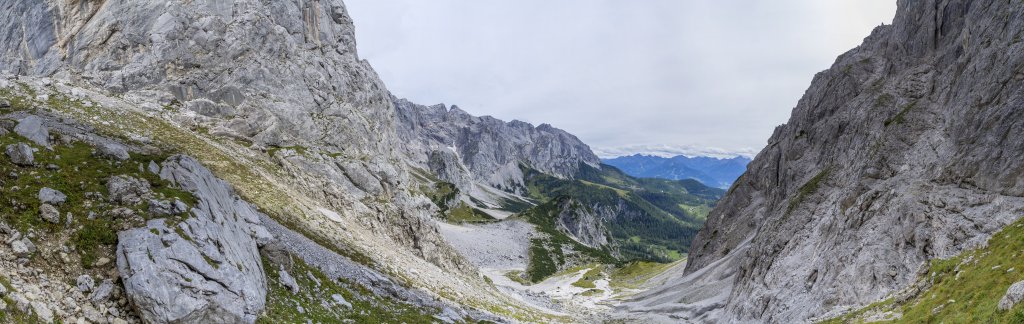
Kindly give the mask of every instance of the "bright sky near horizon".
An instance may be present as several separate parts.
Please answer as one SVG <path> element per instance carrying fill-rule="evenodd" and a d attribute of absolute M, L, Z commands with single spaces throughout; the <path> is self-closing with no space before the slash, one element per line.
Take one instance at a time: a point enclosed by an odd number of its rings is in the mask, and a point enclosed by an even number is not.
<path fill-rule="evenodd" d="M 861 43 L 876 25 L 890 23 L 896 9 L 896 0 L 787 0 L 765 1 L 665 0 L 626 1 L 622 0 L 345 0 L 355 24 L 360 58 L 368 59 L 394 94 L 422 104 L 453 104 L 474 115 L 490 115 L 507 121 L 516 119 L 536 124 L 547 123 L 574 133 L 603 157 L 640 153 L 664 155 L 753 155 L 761 149 L 776 126 L 785 122 L 815 73 L 828 68 L 837 56 Z"/>

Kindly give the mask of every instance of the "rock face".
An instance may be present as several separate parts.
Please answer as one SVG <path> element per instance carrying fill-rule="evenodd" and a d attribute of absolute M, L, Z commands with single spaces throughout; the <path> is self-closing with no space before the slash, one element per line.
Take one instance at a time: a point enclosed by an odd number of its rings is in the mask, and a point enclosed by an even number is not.
<path fill-rule="evenodd" d="M 587 145 L 571 134 L 546 124 L 535 127 L 531 124 L 519 121 L 505 122 L 489 116 L 481 117 L 472 116 L 455 106 L 448 108 L 443 105 L 427 106 L 418 105 L 403 99 L 395 99 L 398 135 L 402 139 L 403 147 L 412 160 L 421 166 L 426 166 L 443 180 L 456 184 L 463 192 L 471 192 L 468 182 L 474 182 L 513 193 L 522 193 L 522 173 L 519 166 L 524 164 L 542 172 L 562 178 L 570 178 L 576 175 L 582 163 L 596 167 L 600 166 L 600 161 Z"/>
<path fill-rule="evenodd" d="M 207 322 L 213 323 L 232 322 L 253 322 L 264 307 L 267 290 L 266 278 L 257 246 L 266 243 L 273 238 L 260 224 L 260 214 L 250 205 L 236 196 L 227 184 L 213 176 L 211 172 L 189 157 L 175 156 L 163 163 L 160 172 L 161 177 L 194 194 L 200 202 L 192 210 L 191 217 L 178 224 L 170 224 L 164 219 L 150 220 L 146 227 L 120 232 L 117 250 L 117 265 L 129 299 L 141 318 L 149 323 Z"/>
<path fill-rule="evenodd" d="M 392 123 L 392 109 L 386 90 L 368 64 L 357 57 L 352 23 L 341 0 L 285 1 L 197 1 L 85 2 L 17 0 L 0 4 L 0 30 L 17 31 L 0 35 L 0 69 L 16 74 L 47 76 L 63 72 L 72 72 L 95 85 L 117 92 L 156 90 L 199 115 L 198 121 L 211 124 L 210 132 L 248 139 L 260 145 L 301 146 L 322 146 L 332 151 L 370 154 L 384 152 L 394 143 L 393 132 L 382 131 Z"/>
<path fill-rule="evenodd" d="M 400 147 L 395 124 L 395 110 L 389 93 L 367 62 L 357 56 L 353 25 L 341 0 L 138 1 L 124 2 L 14 0 L 0 3 L 0 32 L 0 50 L 0 71 L 33 76 L 52 76 L 131 97 L 138 96 L 172 110 L 175 123 L 209 129 L 209 134 L 251 142 L 255 150 L 280 150 L 274 158 L 304 193 L 341 217 L 352 218 L 445 269 L 471 270 L 442 239 L 431 221 L 430 200 L 415 194 Z M 121 160 L 125 154 L 100 150 L 96 153 Z"/>
<path fill-rule="evenodd" d="M 1010 1 L 901 1 L 893 25 L 877 27 L 862 45 L 840 56 L 830 70 L 819 73 L 785 125 L 778 127 L 762 151 L 726 197 L 720 201 L 692 245 L 686 272 L 692 275 L 728 256 L 740 258 L 729 280 L 735 283 L 722 312 L 721 322 L 799 322 L 846 307 L 868 304 L 913 281 L 918 268 L 929 259 L 951 256 L 986 240 L 991 234 L 1020 217 L 1024 202 L 1024 162 L 1018 157 L 1024 150 L 1024 139 L 1015 135 L 1024 131 L 1024 47 L 1024 3 Z M 664 304 L 680 303 L 680 299 L 661 299 Z"/>
<path fill-rule="evenodd" d="M 138 179 L 128 176 L 114 176 L 109 179 L 106 185 L 109 195 L 110 202 L 122 205 L 132 206 L 140 204 L 144 200 L 151 196 L 150 184 L 146 180 Z"/>
<path fill-rule="evenodd" d="M 600 205 L 592 206 L 598 210 L 582 205 L 580 202 L 573 199 L 564 199 L 557 204 L 560 210 L 556 223 L 559 229 L 564 232 L 577 241 L 585 245 L 596 248 L 600 248 L 606 246 L 609 242 L 609 234 L 602 220 L 612 219 L 617 216 L 616 210 Z"/>

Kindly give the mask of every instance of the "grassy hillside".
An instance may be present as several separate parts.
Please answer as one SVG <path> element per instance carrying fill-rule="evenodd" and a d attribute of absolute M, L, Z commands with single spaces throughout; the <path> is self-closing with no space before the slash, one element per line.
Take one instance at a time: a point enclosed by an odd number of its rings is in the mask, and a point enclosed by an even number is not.
<path fill-rule="evenodd" d="M 526 167 L 524 171 L 529 197 L 543 203 L 521 214 L 525 219 L 539 227 L 540 231 L 548 234 L 549 239 L 535 239 L 531 251 L 531 265 L 526 275 L 533 281 L 544 278 L 570 262 L 596 262 L 608 264 L 621 264 L 633 261 L 673 262 L 685 255 L 691 241 L 702 225 L 707 213 L 725 192 L 719 189 L 707 187 L 693 180 L 635 179 L 610 166 L 602 165 L 600 169 L 583 164 L 577 179 L 559 179 Z M 576 242 L 558 230 L 556 223 L 559 212 L 558 204 L 569 198 L 576 202 L 570 208 L 583 208 L 590 212 L 596 209 L 610 208 L 616 212 L 613 218 L 602 220 L 610 235 L 611 244 L 601 249 L 590 248 Z M 567 260 L 562 251 L 563 246 L 579 253 L 576 260 Z"/>
<path fill-rule="evenodd" d="M 925 278 L 920 283 L 926 289 L 901 301 L 893 297 L 840 317 L 826 321 L 825 323 L 861 323 L 873 319 L 882 319 L 886 322 L 909 323 L 1024 323 L 1024 303 L 1017 305 L 1009 311 L 998 311 L 997 305 L 1012 283 L 1024 280 L 1024 219 L 1006 227 L 990 239 L 986 247 L 966 252 L 953 258 L 932 260 Z"/>

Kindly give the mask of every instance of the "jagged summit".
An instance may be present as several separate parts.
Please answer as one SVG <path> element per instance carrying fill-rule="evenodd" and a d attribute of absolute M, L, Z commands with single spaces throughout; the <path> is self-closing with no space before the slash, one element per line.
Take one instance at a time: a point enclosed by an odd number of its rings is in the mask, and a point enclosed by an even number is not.
<path fill-rule="evenodd" d="M 577 175 L 581 164 L 599 167 L 600 161 L 587 145 L 571 134 L 544 123 L 537 127 L 522 121 L 505 122 L 489 116 L 475 117 L 455 106 L 447 108 L 443 105 L 425 106 L 416 104 L 404 99 L 394 98 L 397 118 L 396 126 L 406 152 L 413 164 L 443 176 L 442 180 L 455 184 L 459 189 L 485 201 L 500 204 L 500 199 L 508 199 L 507 194 L 524 196 L 525 190 L 521 165 L 562 178 L 571 178 Z"/>

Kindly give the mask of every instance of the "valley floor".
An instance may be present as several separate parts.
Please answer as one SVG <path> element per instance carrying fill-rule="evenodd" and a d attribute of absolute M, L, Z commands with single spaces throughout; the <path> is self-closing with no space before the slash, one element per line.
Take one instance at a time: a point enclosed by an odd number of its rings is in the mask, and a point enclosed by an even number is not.
<path fill-rule="evenodd" d="M 607 265 L 591 264 L 562 271 L 540 282 L 532 284 L 516 276 L 527 270 L 529 256 L 530 239 L 539 235 L 533 225 L 516 218 L 511 218 L 499 222 L 479 224 L 455 224 L 438 221 L 438 226 L 442 234 L 462 255 L 479 268 L 482 275 L 502 292 L 544 312 L 559 316 L 567 316 L 578 320 L 589 321 L 604 319 L 625 299 L 641 292 L 665 280 L 665 275 L 672 275 L 665 271 L 685 261 L 665 265 L 645 263 L 641 266 L 631 266 L 621 269 L 614 269 Z"/>

